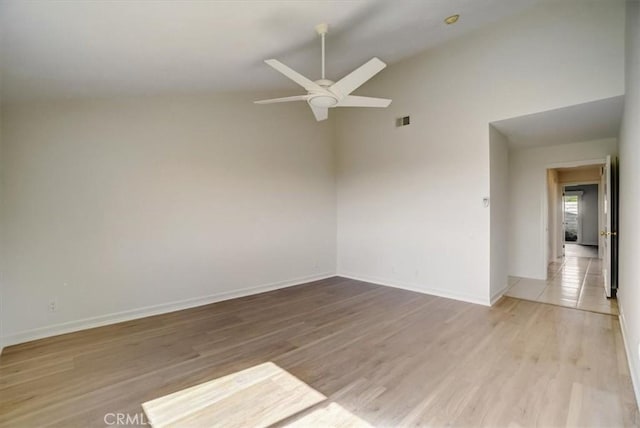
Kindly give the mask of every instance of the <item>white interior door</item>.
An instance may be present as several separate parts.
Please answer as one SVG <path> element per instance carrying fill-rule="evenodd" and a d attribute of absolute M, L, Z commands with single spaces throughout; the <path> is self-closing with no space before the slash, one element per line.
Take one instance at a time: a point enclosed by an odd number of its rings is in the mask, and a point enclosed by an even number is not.
<path fill-rule="evenodd" d="M 611 195 L 611 157 L 607 156 L 603 174 L 603 198 L 603 213 L 604 215 L 603 228 L 600 232 L 603 249 L 602 270 L 604 281 L 605 292 L 607 297 L 611 297 L 611 224 L 612 220 L 611 215 L 612 200 Z"/>

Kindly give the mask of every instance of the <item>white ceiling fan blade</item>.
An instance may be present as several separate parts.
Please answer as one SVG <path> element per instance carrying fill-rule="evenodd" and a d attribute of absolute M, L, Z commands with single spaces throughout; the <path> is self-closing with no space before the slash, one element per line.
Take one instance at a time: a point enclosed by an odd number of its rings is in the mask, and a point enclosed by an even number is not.
<path fill-rule="evenodd" d="M 294 101 L 299 101 L 306 100 L 308 99 L 308 95 L 298 95 L 300 96 L 281 97 L 283 98 L 268 99 L 264 100 L 254 101 L 255 104 L 267 104 L 278 103 Z"/>
<path fill-rule="evenodd" d="M 329 88 L 332 92 L 340 97 L 348 95 L 386 67 L 386 64 L 376 57 L 375 57 L 334 84 Z"/>
<path fill-rule="evenodd" d="M 309 105 L 317 121 L 322 121 L 327 119 L 328 117 L 328 108 L 324 107 L 316 107 L 310 104 Z"/>
<path fill-rule="evenodd" d="M 392 100 L 388 99 L 369 97 L 349 95 L 340 100 L 336 106 L 337 107 L 369 107 L 386 108 L 391 104 Z"/>
<path fill-rule="evenodd" d="M 295 71 L 277 60 L 273 59 L 265 60 L 265 64 L 266 63 L 290 79 L 297 83 L 303 87 L 308 91 L 324 91 L 324 89 L 314 82 Z"/>

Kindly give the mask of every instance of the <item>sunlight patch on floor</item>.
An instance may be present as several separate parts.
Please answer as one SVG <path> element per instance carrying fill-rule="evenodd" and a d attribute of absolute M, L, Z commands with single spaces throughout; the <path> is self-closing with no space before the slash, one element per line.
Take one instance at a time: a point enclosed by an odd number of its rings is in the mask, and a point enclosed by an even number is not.
<path fill-rule="evenodd" d="M 294 427 L 322 426 L 363 428 L 371 426 L 336 403 L 327 401 L 327 397 L 272 362 L 268 362 L 143 403 L 142 406 L 149 422 L 154 428 L 186 426 L 231 427 L 266 427 L 287 420 L 282 426 Z M 324 404 L 314 409 L 319 402 Z"/>

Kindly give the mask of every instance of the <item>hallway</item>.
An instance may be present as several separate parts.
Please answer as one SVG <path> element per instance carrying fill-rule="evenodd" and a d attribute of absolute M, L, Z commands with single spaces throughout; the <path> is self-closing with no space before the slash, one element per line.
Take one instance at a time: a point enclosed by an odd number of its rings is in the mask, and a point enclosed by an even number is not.
<path fill-rule="evenodd" d="M 505 296 L 568 307 L 589 311 L 615 315 L 619 315 L 617 299 L 607 299 L 604 292 L 604 281 L 601 271 L 601 260 L 594 257 L 565 257 L 563 261 L 550 263 L 548 267 L 548 281 L 525 278 L 509 277 L 510 287 Z"/>

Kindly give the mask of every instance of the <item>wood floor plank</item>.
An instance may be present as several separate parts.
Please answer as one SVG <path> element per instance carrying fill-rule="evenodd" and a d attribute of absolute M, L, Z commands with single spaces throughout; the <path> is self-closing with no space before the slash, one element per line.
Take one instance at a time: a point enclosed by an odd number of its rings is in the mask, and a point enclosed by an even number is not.
<path fill-rule="evenodd" d="M 336 277 L 299 286 L 8 347 L 0 358 L 0 426 L 105 426 L 105 413 L 142 414 L 141 403 L 271 361 L 321 393 L 346 412 L 373 426 L 597 426 L 636 426 L 640 423 L 617 317 L 505 297 L 492 308 Z M 325 411 L 308 418 L 332 418 L 334 413 Z"/>

